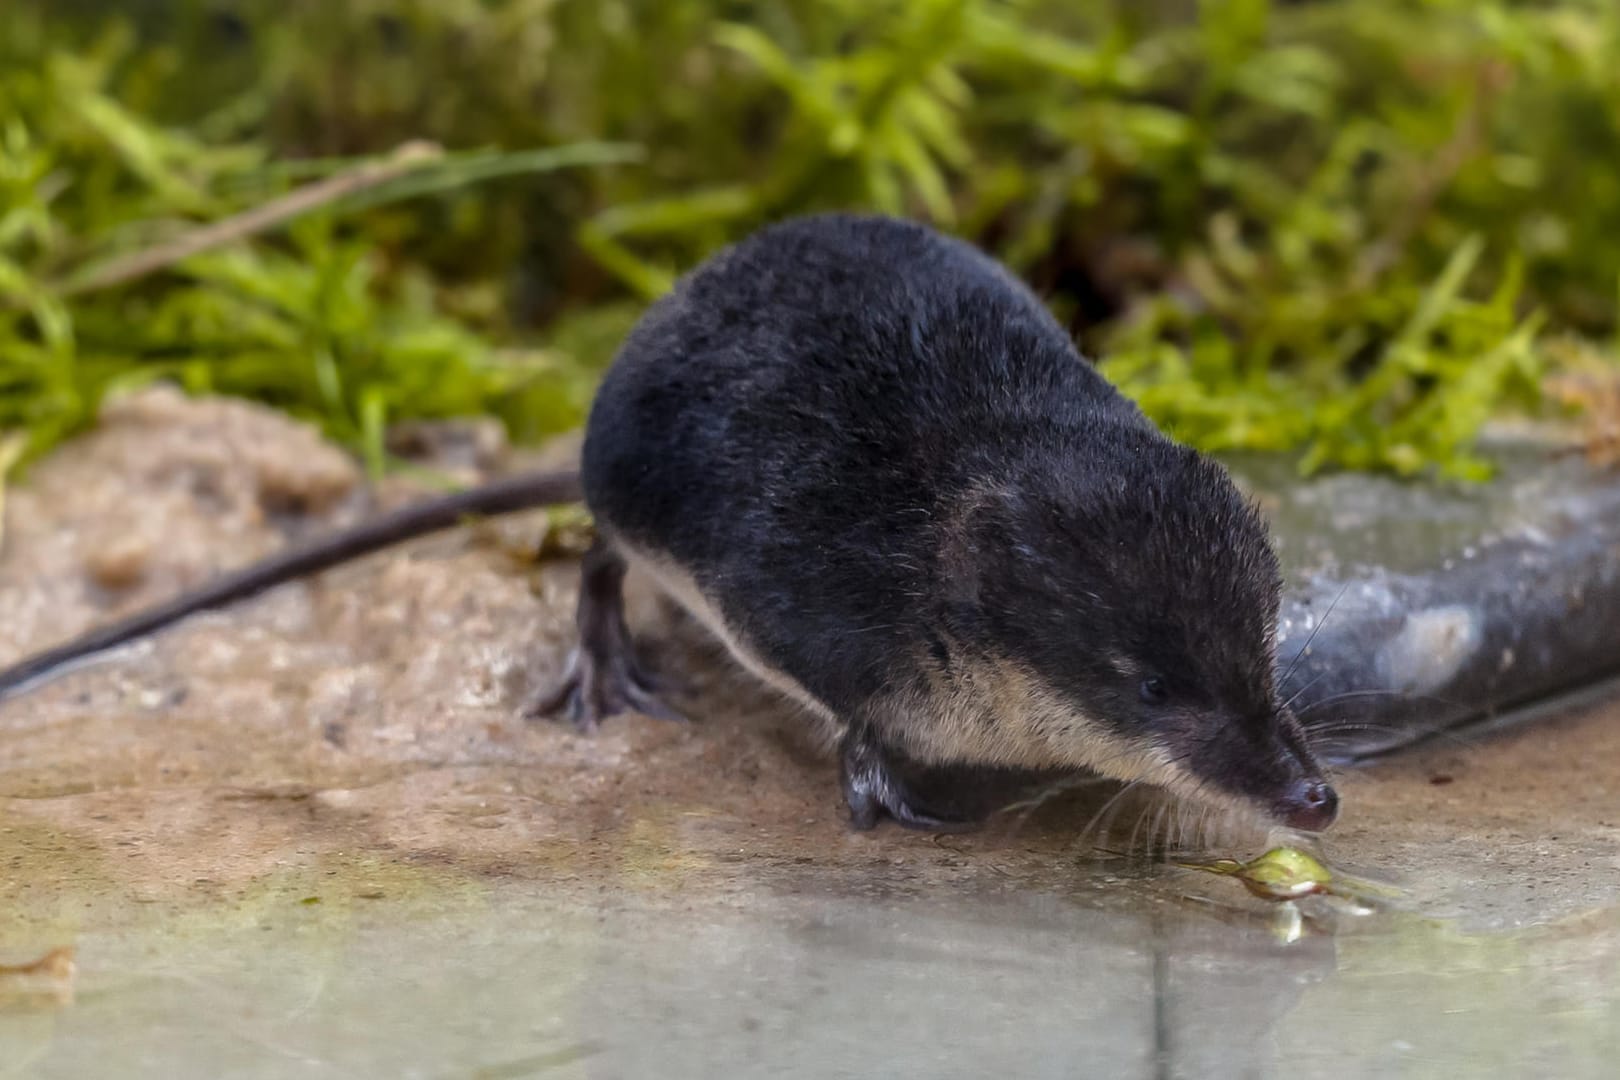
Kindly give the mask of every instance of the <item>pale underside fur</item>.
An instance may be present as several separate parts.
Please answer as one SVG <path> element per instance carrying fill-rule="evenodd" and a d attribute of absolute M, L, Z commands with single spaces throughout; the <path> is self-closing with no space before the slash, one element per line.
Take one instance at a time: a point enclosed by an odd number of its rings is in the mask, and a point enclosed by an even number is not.
<path fill-rule="evenodd" d="M 1207 804 L 1252 812 L 1250 804 L 1205 786 L 1157 744 L 1123 738 L 1050 693 L 1035 676 L 1008 658 L 967 662 L 949 676 L 923 661 L 913 661 L 929 673 L 926 691 L 900 690 L 870 704 L 867 719 L 892 745 L 918 761 L 935 764 L 962 763 L 1036 769 L 1073 768 L 1093 771 L 1123 781 L 1144 781 Z M 614 537 L 611 541 L 631 565 L 704 626 L 754 676 L 819 719 L 834 739 L 844 732 L 849 718 L 839 717 L 789 675 L 768 663 L 737 633 L 697 585 L 691 573 L 667 556 L 655 555 Z"/>
<path fill-rule="evenodd" d="M 692 575 L 669 557 L 651 554 L 615 537 L 610 541 L 629 563 L 633 571 L 640 571 L 655 584 L 660 591 L 683 608 L 719 640 L 746 670 L 836 730 L 842 728 L 842 721 L 791 677 L 768 664 L 730 629 L 725 619 L 698 587 Z"/>

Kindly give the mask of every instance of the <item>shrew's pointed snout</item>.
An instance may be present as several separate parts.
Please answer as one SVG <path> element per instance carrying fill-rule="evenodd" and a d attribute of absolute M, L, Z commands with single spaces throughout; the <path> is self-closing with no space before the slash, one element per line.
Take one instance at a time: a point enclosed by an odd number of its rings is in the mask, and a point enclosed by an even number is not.
<path fill-rule="evenodd" d="M 1288 827 L 1311 832 L 1324 831 L 1334 823 L 1338 814 L 1339 798 L 1333 787 L 1320 777 L 1307 777 L 1293 783 L 1276 805 L 1276 814 Z"/>

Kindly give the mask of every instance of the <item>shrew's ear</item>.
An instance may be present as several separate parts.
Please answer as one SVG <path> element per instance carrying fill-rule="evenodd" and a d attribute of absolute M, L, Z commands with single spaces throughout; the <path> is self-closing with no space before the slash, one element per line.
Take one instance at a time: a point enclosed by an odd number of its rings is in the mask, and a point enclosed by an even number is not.
<path fill-rule="evenodd" d="M 1026 495 L 1003 486 L 986 484 L 966 491 L 944 518 L 939 546 L 942 595 L 949 622 L 960 631 L 971 631 L 969 624 L 994 614 L 986 609 L 1006 601 L 997 585 L 1012 567 L 1024 570 L 1039 557 L 1027 541 L 1027 521 L 1032 508 Z"/>

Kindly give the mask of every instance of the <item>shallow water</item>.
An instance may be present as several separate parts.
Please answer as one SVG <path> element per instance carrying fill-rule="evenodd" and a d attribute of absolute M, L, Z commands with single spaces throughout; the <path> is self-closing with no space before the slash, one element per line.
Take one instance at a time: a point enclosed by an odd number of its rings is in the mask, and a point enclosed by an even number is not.
<path fill-rule="evenodd" d="M 0 1008 L 1 1075 L 46 1078 L 348 1076 L 428 1077 L 979 1076 L 1609 1076 L 1620 1045 L 1620 919 L 1612 912 L 1551 925 L 1470 934 L 1410 915 L 1370 915 L 1290 941 L 1281 911 L 1240 913 L 1141 889 L 1141 882 L 1115 879 L 1094 895 L 1001 892 L 892 898 L 750 889 L 719 898 L 604 889 L 600 903 L 556 902 L 539 889 L 512 884 L 412 899 L 359 899 L 340 884 L 316 894 L 268 889 L 252 901 L 189 914 L 141 913 L 128 925 L 77 934 L 81 970 L 72 1006 L 14 996 Z"/>

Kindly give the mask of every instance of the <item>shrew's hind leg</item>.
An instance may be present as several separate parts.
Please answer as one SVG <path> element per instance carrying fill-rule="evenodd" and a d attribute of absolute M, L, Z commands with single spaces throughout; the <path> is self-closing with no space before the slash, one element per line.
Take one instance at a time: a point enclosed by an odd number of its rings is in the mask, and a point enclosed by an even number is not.
<path fill-rule="evenodd" d="M 862 725 L 852 725 L 841 743 L 841 774 L 843 790 L 853 826 L 861 831 L 875 827 L 881 812 L 907 828 L 940 831 L 955 831 L 968 827 L 968 822 L 932 812 L 920 802 L 898 774 L 890 755 L 874 731 Z"/>
<path fill-rule="evenodd" d="M 532 716 L 565 715 L 582 733 L 594 730 L 602 719 L 627 710 L 660 719 L 681 722 L 686 718 L 661 700 L 658 692 L 664 688 L 637 658 L 624 615 L 623 582 L 628 568 L 624 558 L 599 538 L 582 559 L 580 588 L 576 620 L 580 640 L 557 684 L 539 695 L 526 712 Z"/>

